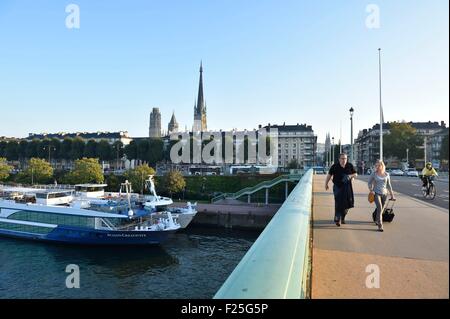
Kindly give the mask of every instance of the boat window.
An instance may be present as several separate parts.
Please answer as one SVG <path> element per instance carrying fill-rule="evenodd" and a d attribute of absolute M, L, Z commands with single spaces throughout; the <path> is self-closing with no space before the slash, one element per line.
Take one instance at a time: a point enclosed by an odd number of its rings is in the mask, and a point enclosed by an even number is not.
<path fill-rule="evenodd" d="M 47 199 L 47 194 L 45 193 L 36 193 L 36 198 L 43 199 Z"/>
<path fill-rule="evenodd" d="M 86 227 L 93 228 L 95 224 L 93 217 L 80 216 L 48 213 L 37 212 L 21 211 L 22 212 L 17 212 L 8 217 L 8 219 L 26 221 L 34 222 L 51 224 L 72 226 L 79 227 Z"/>

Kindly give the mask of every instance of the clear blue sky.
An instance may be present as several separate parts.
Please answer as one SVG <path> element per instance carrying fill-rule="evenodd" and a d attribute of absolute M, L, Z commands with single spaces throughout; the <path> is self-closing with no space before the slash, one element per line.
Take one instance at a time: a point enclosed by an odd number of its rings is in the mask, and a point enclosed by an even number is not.
<path fill-rule="evenodd" d="M 302 1 L 298 0 L 116 0 L 112 1 L 73 0 L 69 1 L 51 0 L 0 0 L 0 136 L 25 136 L 30 132 L 113 131 L 128 130 L 132 136 L 148 136 L 148 114 L 154 106 L 162 110 L 164 129 L 173 110 L 182 128 L 192 126 L 194 102 L 198 87 L 198 71 L 200 60 L 204 63 L 205 96 L 208 107 L 208 124 L 211 129 L 251 129 L 266 123 L 288 124 L 305 123 L 312 125 L 322 143 L 328 130 L 337 138 L 342 121 L 344 143 L 349 143 L 349 107 L 355 107 L 355 131 L 372 126 L 378 119 L 378 70 L 377 47 L 383 48 L 385 120 L 448 121 L 449 91 L 449 5 L 447 0 L 385 0 L 381 1 L 339 0 Z M 70 3 L 78 4 L 81 11 L 81 29 L 70 30 L 65 27 L 65 6 Z M 381 23 L 380 29 L 366 29 L 366 4 L 379 4 Z"/>

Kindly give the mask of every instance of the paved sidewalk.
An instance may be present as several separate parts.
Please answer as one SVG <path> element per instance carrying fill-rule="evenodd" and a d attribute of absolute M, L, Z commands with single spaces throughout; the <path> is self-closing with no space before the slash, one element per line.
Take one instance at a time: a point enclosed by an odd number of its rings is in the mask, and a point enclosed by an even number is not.
<path fill-rule="evenodd" d="M 367 201 L 368 188 L 366 183 L 358 180 L 354 181 L 355 201 L 356 208 L 351 210 L 347 217 L 347 223 L 339 228 L 333 223 L 334 207 L 333 195 L 331 191 L 325 192 L 324 187 L 325 176 L 317 174 L 314 178 L 313 220 L 313 248 L 312 299 L 331 298 L 357 299 L 362 298 L 449 298 L 449 211 L 398 193 L 395 209 L 396 216 L 393 223 L 384 225 L 385 233 L 378 232 L 371 215 L 375 206 Z M 366 278 L 371 275 L 365 268 L 370 265 L 377 265 L 380 270 L 380 288 L 366 288 Z"/>

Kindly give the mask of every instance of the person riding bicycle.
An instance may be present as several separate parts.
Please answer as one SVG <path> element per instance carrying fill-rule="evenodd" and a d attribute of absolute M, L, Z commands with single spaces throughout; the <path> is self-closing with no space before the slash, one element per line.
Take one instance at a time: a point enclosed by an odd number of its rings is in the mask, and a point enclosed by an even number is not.
<path fill-rule="evenodd" d="M 423 188 L 428 188 L 428 181 L 433 182 L 435 177 L 436 177 L 439 175 L 433 167 L 431 162 L 428 162 L 425 167 L 422 171 L 422 174 Z"/>

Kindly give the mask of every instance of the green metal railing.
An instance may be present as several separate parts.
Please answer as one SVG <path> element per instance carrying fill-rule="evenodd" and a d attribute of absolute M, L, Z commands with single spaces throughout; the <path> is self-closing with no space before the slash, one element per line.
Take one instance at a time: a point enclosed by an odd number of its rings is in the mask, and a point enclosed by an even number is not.
<path fill-rule="evenodd" d="M 269 224 L 214 297 L 216 299 L 303 299 L 307 297 L 307 284 L 309 279 L 310 267 L 310 227 L 312 204 L 312 185 L 313 171 L 309 170 L 303 177 Z"/>
<path fill-rule="evenodd" d="M 221 194 L 215 197 L 211 200 L 213 203 L 223 199 L 237 199 L 245 195 L 250 195 L 255 193 L 265 188 L 270 188 L 275 186 L 280 183 L 290 181 L 297 181 L 301 179 L 303 175 L 298 174 L 294 175 L 282 175 L 272 180 L 262 182 L 254 186 L 248 187 L 241 190 L 235 193 L 227 193 Z"/>

